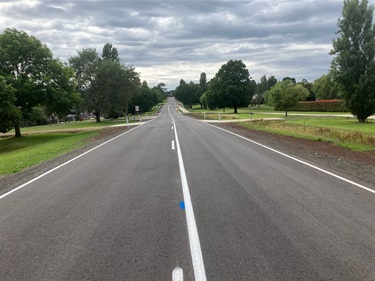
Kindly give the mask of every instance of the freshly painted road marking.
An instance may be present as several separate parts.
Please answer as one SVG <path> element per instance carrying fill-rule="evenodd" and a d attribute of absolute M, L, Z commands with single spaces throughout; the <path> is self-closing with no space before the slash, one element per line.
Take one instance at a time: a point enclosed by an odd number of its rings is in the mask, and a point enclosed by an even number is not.
<path fill-rule="evenodd" d="M 224 129 L 207 123 L 204 124 L 206 124 L 213 127 L 233 135 L 240 138 L 257 145 L 262 147 L 279 154 L 283 156 L 293 160 L 324 173 L 336 178 L 353 185 L 370 192 L 375 194 L 375 190 L 345 178 L 318 167 L 301 160 L 289 155 L 269 147 L 254 141 L 242 136 Z"/>
<path fill-rule="evenodd" d="M 108 140 L 101 144 L 77 156 L 52 169 L 42 174 L 23 184 L 19 186 L 0 196 L 0 200 L 4 198 L 18 190 L 19 190 L 35 181 L 36 181 L 41 178 L 64 166 L 80 158 L 85 155 L 114 140 L 128 133 L 141 127 L 143 125 L 140 125 L 125 132 L 113 138 Z M 155 118 L 151 120 L 144 124 L 150 123 L 151 122 L 158 118 L 160 115 Z"/>
<path fill-rule="evenodd" d="M 179 267 L 178 266 L 173 270 L 172 275 L 172 280 L 175 281 L 183 281 L 183 270 Z"/>
<path fill-rule="evenodd" d="M 175 143 L 173 139 L 172 142 L 172 150 L 175 150 Z"/>
<path fill-rule="evenodd" d="M 183 210 L 185 210 L 185 205 L 184 201 L 180 201 L 179 203 L 179 207 Z"/>
<path fill-rule="evenodd" d="M 193 208 L 191 200 L 190 193 L 185 170 L 181 151 L 178 137 L 176 124 L 174 119 L 170 112 L 170 108 L 168 106 L 168 111 L 173 121 L 175 130 L 174 131 L 179 164 L 182 187 L 184 200 L 185 210 L 189 237 L 190 249 L 191 253 L 194 272 L 195 280 L 198 281 L 207 281 L 205 270 L 201 248 Z"/>

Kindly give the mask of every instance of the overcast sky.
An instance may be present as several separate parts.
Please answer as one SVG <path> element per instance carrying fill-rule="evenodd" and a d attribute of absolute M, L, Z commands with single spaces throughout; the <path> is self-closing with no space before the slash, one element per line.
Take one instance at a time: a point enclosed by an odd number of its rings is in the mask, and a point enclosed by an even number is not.
<path fill-rule="evenodd" d="M 305 78 L 311 82 L 327 72 L 332 58 L 329 54 L 337 27 L 337 20 L 342 14 L 343 0 L 265 0 L 231 1 L 218 0 L 192 1 L 172 0 L 168 1 L 78 0 L 72 1 L 20 0 L 0 0 L 0 32 L 7 28 L 16 28 L 36 37 L 48 46 L 55 56 L 65 62 L 83 48 L 96 48 L 100 56 L 104 44 L 110 42 L 116 47 L 123 62 L 133 65 L 140 74 L 142 80 L 146 80 L 151 87 L 162 82 L 166 84 L 168 89 L 174 89 L 181 80 L 198 82 L 201 71 L 206 73 L 210 80 L 222 65 L 231 59 L 240 59 L 245 63 L 252 77 L 258 82 L 262 75 L 275 75 L 279 80 L 286 76 L 295 77 L 298 82 Z M 375 0 L 369 0 L 372 5 Z"/>

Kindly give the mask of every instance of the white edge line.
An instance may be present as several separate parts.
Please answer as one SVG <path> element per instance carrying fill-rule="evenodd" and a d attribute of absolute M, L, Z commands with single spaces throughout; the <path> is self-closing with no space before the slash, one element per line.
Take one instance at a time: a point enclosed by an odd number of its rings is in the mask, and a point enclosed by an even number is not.
<path fill-rule="evenodd" d="M 8 192 L 3 194 L 0 196 L 0 200 L 13 193 L 19 190 L 33 182 L 45 176 L 62 167 L 74 161 L 104 145 L 128 133 L 140 127 L 144 124 L 145 124 L 149 123 L 158 118 L 158 115 L 157 117 L 153 119 L 148 122 L 131 129 L 109 140 L 108 140 L 101 144 L 77 156 L 73 158 L 46 172 L 21 185 L 13 189 Z"/>
<path fill-rule="evenodd" d="M 200 281 L 206 281 L 206 275 L 205 270 L 201 248 L 200 244 L 199 237 L 194 214 L 191 198 L 185 170 L 181 151 L 175 121 L 170 111 L 168 106 L 168 111 L 173 121 L 175 130 L 174 130 L 180 170 L 180 174 L 182 185 L 183 194 L 185 206 L 186 217 L 188 229 L 190 248 L 191 253 L 194 272 L 195 280 Z"/>
<path fill-rule="evenodd" d="M 262 147 L 279 154 L 283 156 L 293 160 L 310 167 L 324 173 L 341 180 L 353 185 L 370 192 L 375 194 L 375 190 L 372 189 L 360 184 L 340 176 L 313 165 L 294 157 L 274 149 L 259 143 L 247 138 L 219 127 L 206 123 L 202 122 L 202 123 L 218 129 L 250 142 Z"/>

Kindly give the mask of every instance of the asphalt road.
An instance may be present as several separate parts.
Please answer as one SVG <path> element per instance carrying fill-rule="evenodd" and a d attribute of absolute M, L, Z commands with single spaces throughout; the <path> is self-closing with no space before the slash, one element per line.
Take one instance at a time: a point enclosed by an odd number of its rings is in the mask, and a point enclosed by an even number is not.
<path fill-rule="evenodd" d="M 178 266 L 182 268 L 185 280 L 244 280 L 375 280 L 375 194 L 258 145 L 203 123 L 178 114 L 174 108 L 172 98 L 156 119 L 131 131 L 40 178 L 20 189 L 0 199 L 0 280 L 172 280 L 172 271 Z"/>

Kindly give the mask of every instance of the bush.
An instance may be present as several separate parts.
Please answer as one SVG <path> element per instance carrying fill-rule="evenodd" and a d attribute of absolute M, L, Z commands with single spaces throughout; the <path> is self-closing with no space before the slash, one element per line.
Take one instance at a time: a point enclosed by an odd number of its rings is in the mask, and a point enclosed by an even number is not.
<path fill-rule="evenodd" d="M 345 106 L 342 100 L 319 100 L 315 101 L 301 101 L 294 107 L 289 110 L 296 111 L 310 111 L 331 112 L 347 112 L 349 111 Z"/>

